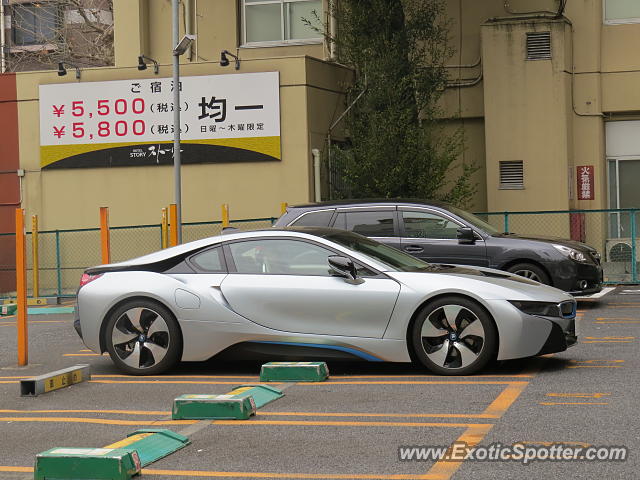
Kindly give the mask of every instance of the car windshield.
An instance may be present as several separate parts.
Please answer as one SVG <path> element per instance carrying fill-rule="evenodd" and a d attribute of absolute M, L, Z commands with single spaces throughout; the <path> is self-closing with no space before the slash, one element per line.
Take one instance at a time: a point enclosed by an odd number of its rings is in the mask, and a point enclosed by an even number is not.
<path fill-rule="evenodd" d="M 426 262 L 404 253 L 396 249 L 380 243 L 363 236 L 349 232 L 336 231 L 323 235 L 323 237 L 336 243 L 369 257 L 374 260 L 384 264 L 395 270 L 408 272 L 425 270 L 430 269 L 430 265 Z"/>
<path fill-rule="evenodd" d="M 477 216 L 473 214 L 452 206 L 448 206 L 448 210 L 465 220 L 473 226 L 485 232 L 490 235 L 495 235 L 501 233 L 500 231 L 488 223 L 484 221 Z"/>

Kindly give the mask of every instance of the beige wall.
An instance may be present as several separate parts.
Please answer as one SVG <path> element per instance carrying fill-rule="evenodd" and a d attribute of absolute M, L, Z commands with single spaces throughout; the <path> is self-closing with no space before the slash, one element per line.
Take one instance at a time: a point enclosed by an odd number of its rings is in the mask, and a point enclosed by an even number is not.
<path fill-rule="evenodd" d="M 603 25 L 603 0 L 568 1 L 565 14 L 569 21 L 562 32 L 554 30 L 552 62 L 524 62 L 522 34 L 533 25 L 524 17 L 541 15 L 537 11 L 556 10 L 556 0 L 482 0 L 448 0 L 447 11 L 451 19 L 451 42 L 457 53 L 449 60 L 451 65 L 474 64 L 482 45 L 482 80 L 476 86 L 447 88 L 441 103 L 445 117 L 477 118 L 485 125 L 486 147 L 478 142 L 467 144 L 467 150 L 486 163 L 486 184 L 487 208 L 491 210 L 530 210 L 576 208 L 584 209 L 607 208 L 607 178 L 605 155 L 604 121 L 637 117 L 640 107 L 640 52 L 635 46 L 640 38 L 640 24 Z M 570 199 L 568 169 L 580 165 L 593 165 L 595 169 L 595 201 L 578 201 L 575 192 L 575 178 L 571 179 L 574 197 Z M 517 191 L 498 190 L 498 161 L 524 159 L 526 189 Z M 449 68 L 451 81 L 478 78 L 479 68 Z M 484 23 L 495 17 L 514 19 L 509 21 Z M 545 23 L 544 19 L 532 19 L 531 22 Z"/>

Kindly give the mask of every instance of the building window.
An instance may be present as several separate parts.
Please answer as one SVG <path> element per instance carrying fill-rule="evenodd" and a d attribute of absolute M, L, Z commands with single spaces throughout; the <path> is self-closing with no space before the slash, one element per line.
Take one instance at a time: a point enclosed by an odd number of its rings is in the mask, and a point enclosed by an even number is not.
<path fill-rule="evenodd" d="M 60 23 L 60 15 L 58 6 L 54 5 L 45 5 L 41 3 L 26 3 L 12 5 L 12 43 L 16 46 L 42 45 L 56 42 Z"/>
<path fill-rule="evenodd" d="M 604 24 L 640 23 L 640 2 L 637 0 L 604 0 Z"/>
<path fill-rule="evenodd" d="M 317 43 L 322 39 L 322 35 L 304 22 L 303 19 L 308 21 L 318 28 L 322 27 L 317 18 L 322 18 L 322 0 L 242 0 L 243 18 L 244 25 L 243 36 L 243 44 L 259 46 L 273 44 L 273 45 L 295 43 Z"/>

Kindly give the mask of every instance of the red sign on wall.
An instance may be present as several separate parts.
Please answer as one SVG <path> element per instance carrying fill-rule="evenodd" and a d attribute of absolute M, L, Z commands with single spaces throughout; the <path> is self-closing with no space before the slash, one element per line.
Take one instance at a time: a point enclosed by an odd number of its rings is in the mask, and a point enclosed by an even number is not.
<path fill-rule="evenodd" d="M 589 165 L 587 166 L 577 166 L 577 178 L 578 200 L 595 200 L 594 175 L 594 166 Z"/>

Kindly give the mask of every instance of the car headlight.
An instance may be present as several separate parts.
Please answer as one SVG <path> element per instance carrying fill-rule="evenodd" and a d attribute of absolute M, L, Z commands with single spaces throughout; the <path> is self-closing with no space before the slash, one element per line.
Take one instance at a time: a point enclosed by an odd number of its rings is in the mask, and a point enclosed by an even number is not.
<path fill-rule="evenodd" d="M 532 315 L 552 317 L 560 317 L 561 315 L 560 309 L 558 303 L 527 301 L 508 301 L 514 306 L 524 313 Z"/>
<path fill-rule="evenodd" d="M 569 247 L 561 245 L 553 244 L 553 247 L 557 249 L 561 253 L 571 259 L 577 262 L 584 263 L 589 263 L 590 261 L 585 253 Z"/>

